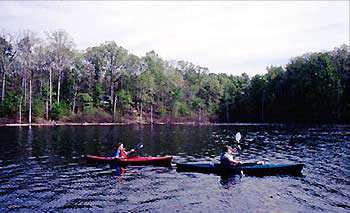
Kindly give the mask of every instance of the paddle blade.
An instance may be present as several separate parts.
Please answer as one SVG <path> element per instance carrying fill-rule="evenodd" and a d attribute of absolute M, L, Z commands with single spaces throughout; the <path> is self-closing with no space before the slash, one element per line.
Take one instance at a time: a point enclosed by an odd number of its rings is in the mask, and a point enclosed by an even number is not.
<path fill-rule="evenodd" d="M 139 150 L 143 148 L 145 146 L 143 144 L 139 144 L 133 149 L 138 150 Z"/>
<path fill-rule="evenodd" d="M 241 139 L 241 135 L 239 131 L 235 136 L 236 142 L 237 140 L 238 144 Z"/>

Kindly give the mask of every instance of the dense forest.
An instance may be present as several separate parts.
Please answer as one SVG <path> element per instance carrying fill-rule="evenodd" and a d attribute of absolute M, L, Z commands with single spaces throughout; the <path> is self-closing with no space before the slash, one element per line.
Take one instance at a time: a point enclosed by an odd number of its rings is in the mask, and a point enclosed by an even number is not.
<path fill-rule="evenodd" d="M 343 45 L 332 50 L 305 54 L 291 59 L 285 66 L 268 66 L 265 73 L 251 77 L 246 74 L 236 76 L 223 73 L 215 74 L 204 67 L 185 61 L 168 61 L 163 59 L 152 50 L 141 57 L 133 54 L 113 41 L 109 41 L 82 51 L 76 49 L 73 39 L 63 29 L 51 32 L 47 32 L 45 38 L 40 38 L 28 31 L 18 34 L 1 33 L 0 38 L 0 66 L 1 84 L 0 122 L 30 123 L 35 122 L 42 123 L 55 120 L 63 122 L 173 122 L 177 121 L 208 122 L 350 122 L 350 54 L 348 45 Z"/>

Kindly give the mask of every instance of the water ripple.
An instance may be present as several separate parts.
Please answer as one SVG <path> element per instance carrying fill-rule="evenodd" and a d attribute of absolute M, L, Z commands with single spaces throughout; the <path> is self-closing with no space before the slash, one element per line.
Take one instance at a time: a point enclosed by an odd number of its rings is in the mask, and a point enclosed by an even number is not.
<path fill-rule="evenodd" d="M 12 211 L 27 212 L 64 212 L 69 211 L 98 212 L 102 211 L 121 212 L 229 212 L 295 212 L 350 212 L 350 126 L 325 126 L 317 127 L 240 125 L 236 126 L 172 127 L 157 126 L 152 130 L 146 127 L 141 129 L 126 126 L 118 127 L 69 127 L 33 129 L 33 140 L 27 142 L 26 129 L 0 129 L 0 134 L 8 134 L 15 139 L 3 142 L 2 154 L 0 162 L 0 212 Z M 116 169 L 108 165 L 87 165 L 83 156 L 89 153 L 93 154 L 108 155 L 116 143 L 115 139 L 121 139 L 129 148 L 142 141 L 145 145 L 140 155 L 174 155 L 174 163 L 191 161 L 200 162 L 218 162 L 221 148 L 224 144 L 236 146 L 234 136 L 238 130 L 243 136 L 241 143 L 242 149 L 237 156 L 243 160 L 263 160 L 273 163 L 305 163 L 302 177 L 266 177 L 262 178 L 233 176 L 228 178 L 223 178 L 213 175 L 190 173 L 177 173 L 173 168 L 149 167 L 128 167 L 123 176 L 116 176 Z"/>

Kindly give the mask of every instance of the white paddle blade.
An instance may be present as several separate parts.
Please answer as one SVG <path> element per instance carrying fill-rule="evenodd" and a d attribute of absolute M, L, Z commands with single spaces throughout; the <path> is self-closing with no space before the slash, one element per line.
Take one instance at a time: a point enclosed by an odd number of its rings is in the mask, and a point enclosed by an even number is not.
<path fill-rule="evenodd" d="M 239 142 L 241 139 L 241 135 L 239 131 L 235 136 L 236 141 Z"/>

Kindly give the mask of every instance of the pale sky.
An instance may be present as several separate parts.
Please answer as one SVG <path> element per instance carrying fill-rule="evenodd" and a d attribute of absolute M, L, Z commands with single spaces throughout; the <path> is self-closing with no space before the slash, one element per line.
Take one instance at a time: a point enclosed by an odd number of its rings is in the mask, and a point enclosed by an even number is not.
<path fill-rule="evenodd" d="M 291 57 L 314 51 L 330 50 L 345 43 L 349 45 L 349 1 L 286 1 L 252 2 L 226 1 L 222 2 L 198 1 L 171 1 L 167 2 L 153 1 L 111 2 L 113 1 L 97 2 L 88 1 L 78 2 L 64 1 L 58 2 L 28 1 L 6 2 L 0 1 L 0 29 L 9 32 L 18 32 L 22 30 L 30 30 L 45 38 L 45 31 L 52 31 L 61 28 L 65 29 L 74 39 L 78 49 L 84 49 L 90 46 L 95 46 L 105 41 L 113 40 L 131 52 L 140 56 L 151 50 L 155 51 L 165 60 L 185 60 L 209 68 L 210 72 L 218 73 L 223 72 L 237 75 L 245 72 L 251 75 L 266 72 L 266 65 L 285 65 Z"/>

